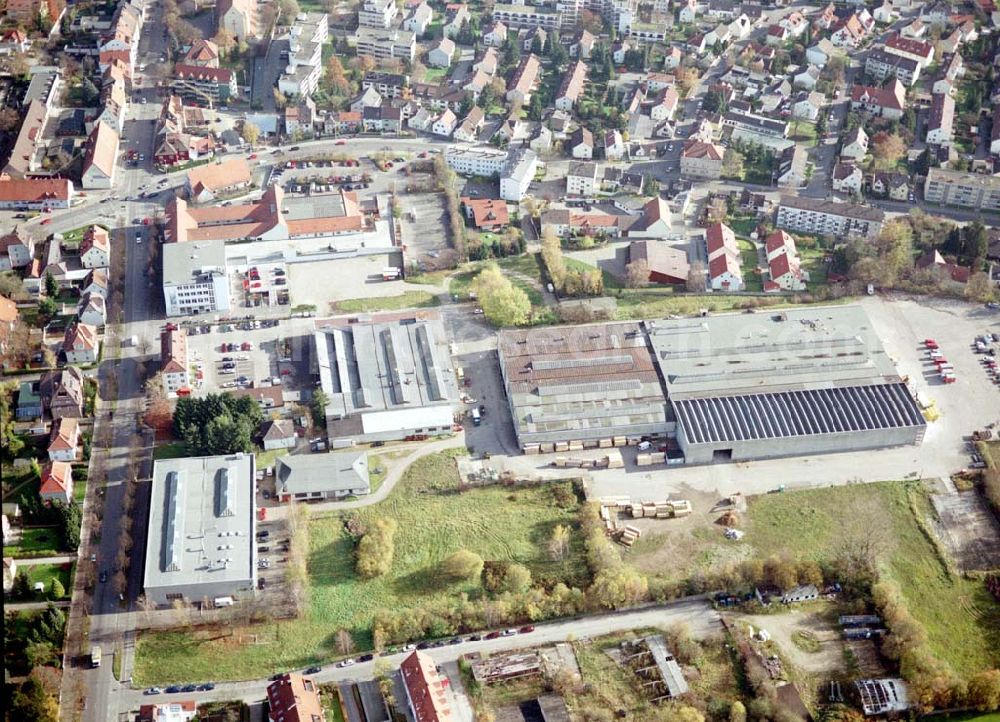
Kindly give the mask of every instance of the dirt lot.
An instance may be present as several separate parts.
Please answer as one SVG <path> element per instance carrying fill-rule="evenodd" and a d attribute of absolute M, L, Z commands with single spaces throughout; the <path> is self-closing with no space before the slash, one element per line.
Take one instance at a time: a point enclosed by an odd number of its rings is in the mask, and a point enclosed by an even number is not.
<path fill-rule="evenodd" d="M 931 497 L 938 519 L 936 526 L 938 534 L 948 549 L 951 556 L 962 571 L 985 571 L 1000 568 L 1000 526 L 977 492 L 970 491 L 965 493 L 936 494 Z"/>
<path fill-rule="evenodd" d="M 828 606 L 824 605 L 813 605 L 803 610 L 792 610 L 786 613 L 763 615 L 736 615 L 735 619 L 753 626 L 755 630 L 765 629 L 780 649 L 785 659 L 798 668 L 807 673 L 824 674 L 840 671 L 844 665 L 843 649 L 844 645 L 837 630 L 827 616 Z M 817 643 L 815 651 L 809 651 L 793 642 L 793 635 L 806 635 Z"/>
<path fill-rule="evenodd" d="M 382 281 L 381 273 L 384 268 L 398 265 L 397 254 L 376 254 L 341 259 L 292 264 L 288 265 L 290 295 L 292 305 L 306 304 L 315 305 L 319 314 L 330 315 L 332 302 L 350 299 L 398 296 L 414 288 L 401 281 Z"/>

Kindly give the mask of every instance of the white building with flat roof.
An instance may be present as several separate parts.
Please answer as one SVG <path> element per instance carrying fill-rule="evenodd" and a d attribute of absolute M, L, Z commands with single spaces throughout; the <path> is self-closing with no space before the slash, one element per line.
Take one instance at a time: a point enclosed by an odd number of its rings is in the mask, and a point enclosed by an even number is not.
<path fill-rule="evenodd" d="M 255 542 L 256 522 L 254 489 L 256 469 L 254 454 L 238 454 L 157 460 L 153 465 L 150 511 L 143 587 L 147 598 L 159 605 L 169 605 L 175 600 L 197 601 L 222 597 L 246 597 L 255 594 L 257 578 L 257 563 Z"/>
<path fill-rule="evenodd" d="M 184 243 L 167 243 L 162 246 L 163 277 L 162 281 L 166 316 L 171 317 L 230 310 L 229 282 L 227 271 L 225 245 L 223 239 L 205 241 L 195 241 Z"/>

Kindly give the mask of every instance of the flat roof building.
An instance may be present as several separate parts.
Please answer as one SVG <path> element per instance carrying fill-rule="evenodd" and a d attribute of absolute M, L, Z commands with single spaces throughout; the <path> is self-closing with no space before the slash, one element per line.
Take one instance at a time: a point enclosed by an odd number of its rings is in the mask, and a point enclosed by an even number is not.
<path fill-rule="evenodd" d="M 254 501 L 255 455 L 238 453 L 232 455 L 158 460 L 154 462 L 144 578 L 144 586 L 146 597 L 159 605 L 170 605 L 174 599 L 186 600 L 253 595 L 256 585 L 258 564 L 255 555 L 256 510 Z"/>
<path fill-rule="evenodd" d="M 663 436 L 666 432 L 666 407 L 663 390 L 642 328 L 637 322 L 503 331 L 498 338 L 499 361 L 519 444 L 526 453 L 615 445 L 644 436 Z"/>
<path fill-rule="evenodd" d="M 441 316 L 434 312 L 411 312 L 362 317 L 345 317 L 319 322 L 314 335 L 316 371 L 328 400 L 326 411 L 328 433 L 331 438 L 343 437 L 361 441 L 392 440 L 419 433 L 449 432 L 454 421 L 454 406 L 459 396 Z"/>
<path fill-rule="evenodd" d="M 165 243 L 162 247 L 162 281 L 166 316 L 192 315 L 205 312 L 226 311 L 230 309 L 229 283 L 225 253 L 225 244 L 221 239 L 183 243 Z"/>
<path fill-rule="evenodd" d="M 859 450 L 921 443 L 927 425 L 864 312 L 859 306 L 837 307 L 798 309 L 766 314 L 736 314 L 694 319 L 662 320 L 649 323 L 649 337 L 676 419 L 676 434 L 687 463 L 706 463 L 715 460 L 742 460 Z"/>

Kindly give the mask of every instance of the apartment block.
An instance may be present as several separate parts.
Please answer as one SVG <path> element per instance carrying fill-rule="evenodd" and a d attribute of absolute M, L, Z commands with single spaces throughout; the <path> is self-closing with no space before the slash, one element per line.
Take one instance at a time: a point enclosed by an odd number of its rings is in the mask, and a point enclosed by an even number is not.
<path fill-rule="evenodd" d="M 924 197 L 927 202 L 943 205 L 958 206 L 987 211 L 1000 212 L 1000 176 L 951 171 L 938 168 L 929 168 L 924 188 Z"/>
<path fill-rule="evenodd" d="M 884 212 L 875 208 L 846 203 L 793 196 L 782 196 L 776 218 L 776 224 L 779 228 L 809 234 L 837 236 L 875 237 L 881 230 L 884 219 Z"/>

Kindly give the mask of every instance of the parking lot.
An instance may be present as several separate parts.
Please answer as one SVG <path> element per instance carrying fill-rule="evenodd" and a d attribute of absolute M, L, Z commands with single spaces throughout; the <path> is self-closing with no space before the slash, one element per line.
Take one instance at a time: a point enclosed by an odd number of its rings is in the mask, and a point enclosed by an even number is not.
<path fill-rule="evenodd" d="M 444 195 L 437 193 L 413 193 L 400 196 L 399 200 L 403 213 L 400 221 L 402 241 L 406 247 L 408 257 L 416 259 L 430 269 L 435 268 L 437 263 L 450 248 L 446 231 L 448 227 L 444 204 Z"/>
<path fill-rule="evenodd" d="M 289 287 L 292 306 L 304 304 L 314 305 L 321 316 L 335 313 L 333 302 L 350 299 L 398 296 L 417 287 L 407 284 L 401 280 L 383 281 L 382 271 L 388 267 L 398 268 L 401 264 L 399 253 L 387 253 L 293 264 L 289 264 Z"/>

